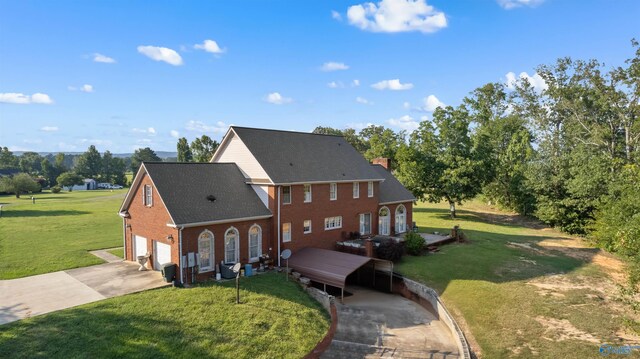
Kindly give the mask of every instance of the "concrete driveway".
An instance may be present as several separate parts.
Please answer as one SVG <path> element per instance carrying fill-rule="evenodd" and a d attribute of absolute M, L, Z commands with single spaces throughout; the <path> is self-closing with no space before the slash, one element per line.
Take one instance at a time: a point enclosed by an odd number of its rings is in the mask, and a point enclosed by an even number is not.
<path fill-rule="evenodd" d="M 140 266 L 130 262 L 119 261 L 92 266 L 10 280 L 0 280 L 0 325 L 22 319 L 112 297 L 119 296 L 148 289 L 171 285 L 162 280 L 160 272 L 150 271 L 141 272 L 136 269 Z"/>
<path fill-rule="evenodd" d="M 327 351 L 323 354 L 322 358 L 459 358 L 456 344 L 449 328 L 432 313 L 414 302 L 397 295 L 383 293 L 367 289 L 350 287 L 346 289 L 354 295 L 344 298 L 344 305 L 336 301 L 338 317 L 338 326 L 333 340 Z"/>

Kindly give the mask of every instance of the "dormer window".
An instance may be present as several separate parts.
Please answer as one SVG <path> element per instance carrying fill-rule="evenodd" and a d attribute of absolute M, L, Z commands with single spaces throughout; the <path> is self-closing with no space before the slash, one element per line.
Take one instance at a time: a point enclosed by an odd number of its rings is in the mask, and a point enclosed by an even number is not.
<path fill-rule="evenodd" d="M 143 200 L 143 204 L 148 207 L 150 207 L 153 205 L 153 201 L 152 188 L 150 185 L 145 185 L 144 187 Z"/>

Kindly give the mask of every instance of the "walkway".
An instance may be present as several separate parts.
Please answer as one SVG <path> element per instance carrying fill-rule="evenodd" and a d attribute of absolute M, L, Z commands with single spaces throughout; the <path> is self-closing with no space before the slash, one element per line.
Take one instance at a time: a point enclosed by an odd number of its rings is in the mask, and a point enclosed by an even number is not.
<path fill-rule="evenodd" d="M 336 301 L 338 316 L 338 327 L 332 343 L 322 357 L 326 359 L 345 358 L 458 358 L 457 346 L 447 326 L 439 320 L 434 314 L 415 303 L 398 295 L 388 294 L 362 288 L 348 287 L 348 291 L 353 293 L 353 296 L 346 297 L 343 305 Z"/>
<path fill-rule="evenodd" d="M 171 285 L 162 280 L 159 272 L 151 271 L 138 272 L 139 265 L 129 262 L 121 261 L 21 278 L 17 279 L 0 281 L 0 325 L 22 319 L 113 297 L 164 286 Z"/>

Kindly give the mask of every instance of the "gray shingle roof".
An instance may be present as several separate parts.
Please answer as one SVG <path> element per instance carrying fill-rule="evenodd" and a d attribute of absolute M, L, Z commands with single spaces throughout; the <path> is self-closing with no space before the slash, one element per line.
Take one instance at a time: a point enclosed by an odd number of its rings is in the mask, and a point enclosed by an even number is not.
<path fill-rule="evenodd" d="M 402 202 L 414 201 L 415 199 L 414 195 L 408 190 L 397 180 L 393 174 L 380 165 L 370 165 L 377 173 L 385 179 L 384 182 L 380 183 L 379 193 L 379 203 Z"/>
<path fill-rule="evenodd" d="M 235 163 L 185 163 L 163 162 L 145 162 L 144 165 L 156 188 L 166 206 L 176 225 L 271 215 L 271 213 L 264 205 L 250 185 L 245 184 L 245 178 Z M 216 198 L 213 202 L 206 198 L 211 195 Z"/>
<path fill-rule="evenodd" d="M 231 127 L 255 157 L 274 183 L 278 184 L 289 183 L 314 182 L 382 180 L 382 178 L 370 165 L 366 159 L 359 153 L 342 136 L 323 135 L 308 133 L 238 127 Z"/>

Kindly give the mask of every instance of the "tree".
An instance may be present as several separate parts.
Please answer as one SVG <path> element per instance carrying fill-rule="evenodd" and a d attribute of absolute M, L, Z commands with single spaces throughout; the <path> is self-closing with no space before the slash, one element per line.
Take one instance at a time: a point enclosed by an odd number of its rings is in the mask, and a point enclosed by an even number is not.
<path fill-rule="evenodd" d="M 114 157 L 111 162 L 111 166 L 113 175 L 112 179 L 114 184 L 118 184 L 123 186 L 127 185 L 126 180 L 126 173 L 127 166 L 124 160 L 121 158 Z"/>
<path fill-rule="evenodd" d="M 19 160 L 17 156 L 13 155 L 13 153 L 6 147 L 0 147 L 0 169 L 18 169 L 19 167 Z"/>
<path fill-rule="evenodd" d="M 365 158 L 370 161 L 376 158 L 380 157 L 392 159 L 392 168 L 395 168 L 396 153 L 401 143 L 404 143 L 404 133 L 396 134 L 393 130 L 380 126 L 371 125 L 361 130 L 359 136 L 363 142 L 367 144 L 367 148 L 364 153 Z"/>
<path fill-rule="evenodd" d="M 55 169 L 51 164 L 48 159 L 44 158 L 41 162 L 42 175 L 49 186 L 54 186 L 55 184 L 55 180 L 57 176 L 55 173 Z"/>
<path fill-rule="evenodd" d="M 186 138 L 183 137 L 178 140 L 177 145 L 177 161 L 180 162 L 192 162 L 193 160 L 193 156 L 188 142 Z"/>
<path fill-rule="evenodd" d="M 102 162 L 100 176 L 101 181 L 108 183 L 111 183 L 115 174 L 113 167 L 113 162 L 114 158 L 110 151 L 106 150 L 102 157 Z"/>
<path fill-rule="evenodd" d="M 421 121 L 419 129 L 411 133 L 409 145 L 403 144 L 398 151 L 398 164 L 397 175 L 404 185 L 413 192 L 416 198 L 433 202 L 438 202 L 444 199 L 449 203 L 451 217 L 456 218 L 455 205 L 476 196 L 481 190 L 485 176 L 483 172 L 484 165 L 479 154 L 473 146 L 469 133 L 469 114 L 463 106 L 456 108 L 447 105 L 446 109 L 440 108 L 434 112 L 433 126 L 429 121 Z"/>
<path fill-rule="evenodd" d="M 142 162 L 157 162 L 161 160 L 156 154 L 153 150 L 148 147 L 144 148 L 136 149 L 131 159 L 131 169 L 134 174 L 136 174 Z"/>
<path fill-rule="evenodd" d="M 74 170 L 77 174 L 86 178 L 98 178 L 102 171 L 103 162 L 100 154 L 97 150 L 94 145 L 90 145 L 88 150 L 78 157 Z"/>
<path fill-rule="evenodd" d="M 29 174 L 25 173 L 20 173 L 12 177 L 4 177 L 0 178 L 0 192 L 4 192 L 8 193 L 15 194 L 16 198 L 20 198 L 20 195 L 24 193 L 35 192 L 39 191 L 41 187 Z"/>
<path fill-rule="evenodd" d="M 19 158 L 19 166 L 21 171 L 25 173 L 30 173 L 28 174 L 36 175 L 40 174 L 42 157 L 38 153 L 34 152 L 24 152 Z"/>
<path fill-rule="evenodd" d="M 348 128 L 344 130 L 341 130 L 330 127 L 317 126 L 311 133 L 318 134 L 323 134 L 330 135 L 343 136 L 347 142 L 349 142 L 359 153 L 364 154 L 368 148 L 367 142 L 360 137 L 358 133 L 352 128 Z"/>
<path fill-rule="evenodd" d="M 73 172 L 66 172 L 62 174 L 56 179 L 56 180 L 59 186 L 68 187 L 69 192 L 73 192 L 72 191 L 74 185 L 79 185 L 83 184 L 83 177 Z"/>
<path fill-rule="evenodd" d="M 193 156 L 193 162 L 209 162 L 218 146 L 218 142 L 213 140 L 206 135 L 202 135 L 203 136 L 192 141 L 190 148 Z"/>

